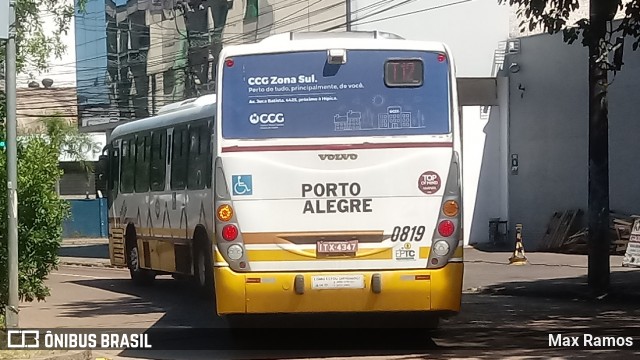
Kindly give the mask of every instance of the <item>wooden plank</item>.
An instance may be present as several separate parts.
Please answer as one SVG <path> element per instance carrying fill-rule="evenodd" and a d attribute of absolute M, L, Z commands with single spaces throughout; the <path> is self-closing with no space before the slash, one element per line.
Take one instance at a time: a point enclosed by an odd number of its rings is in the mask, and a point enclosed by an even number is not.
<path fill-rule="evenodd" d="M 558 241 L 558 238 L 563 231 L 563 229 L 565 225 L 566 220 L 570 215 L 570 211 L 564 211 L 560 217 L 556 227 L 551 238 L 549 248 L 552 250 L 558 249 L 561 245 Z"/>
<path fill-rule="evenodd" d="M 560 214 L 556 211 L 551 217 L 550 221 L 549 221 L 547 229 L 544 235 L 543 236 L 541 243 L 541 250 L 548 250 L 551 243 L 551 238 L 556 227 L 559 222 Z"/>
<path fill-rule="evenodd" d="M 574 215 L 574 212 L 571 210 L 566 210 L 563 214 L 561 221 L 553 238 L 552 249 L 558 249 L 561 247 L 564 240 L 564 236 L 567 231 L 567 226 L 568 228 L 570 222 Z"/>
<path fill-rule="evenodd" d="M 561 238 L 559 240 L 559 245 L 557 246 L 561 246 L 566 240 L 570 231 L 574 228 L 577 219 L 582 215 L 582 212 L 579 208 L 578 210 L 574 210 L 565 228 Z"/>

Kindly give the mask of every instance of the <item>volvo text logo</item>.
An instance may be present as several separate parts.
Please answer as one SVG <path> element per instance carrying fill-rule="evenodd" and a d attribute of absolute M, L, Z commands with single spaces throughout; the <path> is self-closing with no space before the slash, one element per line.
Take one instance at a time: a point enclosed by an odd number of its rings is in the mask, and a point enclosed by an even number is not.
<path fill-rule="evenodd" d="M 318 154 L 319 158 L 322 160 L 355 160 L 359 157 L 358 156 L 357 154 Z"/>
<path fill-rule="evenodd" d="M 285 119 L 284 118 L 284 114 L 280 113 L 260 114 L 253 113 L 255 114 L 250 115 L 249 119 L 250 123 L 255 124 L 261 123 L 262 124 L 279 124 L 284 123 Z"/>

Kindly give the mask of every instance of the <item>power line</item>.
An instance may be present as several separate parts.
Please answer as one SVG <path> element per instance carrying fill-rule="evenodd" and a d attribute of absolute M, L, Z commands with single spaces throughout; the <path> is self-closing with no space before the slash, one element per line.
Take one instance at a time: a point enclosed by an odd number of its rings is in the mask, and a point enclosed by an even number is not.
<path fill-rule="evenodd" d="M 363 20 L 390 10 L 396 8 L 400 5 L 406 5 L 417 0 L 405 0 L 399 4 L 390 6 L 386 8 L 366 14 L 347 23 L 359 25 L 371 23 L 410 15 L 459 4 L 472 1 L 473 0 L 464 0 L 452 3 L 412 11 L 371 20 L 364 22 L 360 22 Z M 311 25 L 306 25 L 300 28 L 305 28 L 309 26 L 315 26 L 336 20 L 343 16 L 337 16 Z M 379 1 L 371 5 L 359 10 L 370 9 L 374 7 L 380 8 L 381 4 L 388 3 L 387 1 Z M 146 97 L 148 102 L 152 96 L 156 99 L 163 98 L 166 96 L 143 94 L 142 97 Z M 331 30 L 343 26 L 347 24 L 346 21 L 344 24 L 332 26 L 324 31 Z M 166 97 L 172 100 L 176 98 L 173 96 L 167 95 Z M 123 101 L 122 99 L 115 99 L 116 105 L 119 101 Z M 333 8 L 335 5 L 330 5 L 324 8 Z M 124 100 L 130 102 L 136 100 L 130 99 Z M 49 109 L 53 107 L 44 107 L 42 109 Z M 287 25 L 279 25 L 283 27 Z M 179 83 L 175 85 L 183 85 Z M 297 29 L 291 30 L 296 31 Z M 357 13 L 358 11 L 353 12 Z"/>

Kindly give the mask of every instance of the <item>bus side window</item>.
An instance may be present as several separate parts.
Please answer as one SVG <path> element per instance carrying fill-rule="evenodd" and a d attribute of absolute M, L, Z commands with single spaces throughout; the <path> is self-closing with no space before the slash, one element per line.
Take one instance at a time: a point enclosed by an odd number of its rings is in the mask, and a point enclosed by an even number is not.
<path fill-rule="evenodd" d="M 208 188 L 212 187 L 213 158 L 212 155 L 212 136 L 213 132 L 212 129 L 213 125 L 212 122 L 208 122 L 206 129 L 201 134 L 201 142 L 205 143 L 206 145 L 205 161 L 204 165 L 205 167 L 204 171 L 206 175 L 205 178 L 205 186 Z"/>
<path fill-rule="evenodd" d="M 153 132 L 151 139 L 152 144 L 151 153 L 150 187 L 152 191 L 163 191 L 165 187 L 166 161 L 166 131 L 163 130 Z"/>
<path fill-rule="evenodd" d="M 122 193 L 129 193 L 133 192 L 134 187 L 135 167 L 135 137 L 130 138 L 122 141 L 122 157 L 120 173 L 121 189 L 120 189 Z"/>
<path fill-rule="evenodd" d="M 202 137 L 207 132 L 204 126 L 200 125 L 195 126 L 191 126 L 189 130 L 189 159 L 190 159 L 188 171 L 189 175 L 188 182 L 188 188 L 196 190 L 203 189 L 205 188 L 205 180 L 206 175 L 204 169 L 204 164 L 206 161 L 206 153 L 204 152 L 206 147 L 206 140 L 203 144 Z"/>
<path fill-rule="evenodd" d="M 174 129 L 173 144 L 171 166 L 171 190 L 182 190 L 186 188 L 187 174 L 189 160 L 188 155 L 189 134 L 185 126 L 181 127 L 178 127 Z"/>
<path fill-rule="evenodd" d="M 141 134 L 137 136 L 136 144 L 135 179 L 135 192 L 139 193 L 148 192 L 149 190 L 150 147 L 151 148 L 150 143 L 149 134 Z"/>
<path fill-rule="evenodd" d="M 119 149 L 115 147 L 111 147 L 109 153 L 109 160 L 110 164 L 109 167 L 109 173 L 108 192 L 107 196 L 112 200 L 116 197 L 118 192 L 119 186 L 120 163 L 119 154 Z"/>

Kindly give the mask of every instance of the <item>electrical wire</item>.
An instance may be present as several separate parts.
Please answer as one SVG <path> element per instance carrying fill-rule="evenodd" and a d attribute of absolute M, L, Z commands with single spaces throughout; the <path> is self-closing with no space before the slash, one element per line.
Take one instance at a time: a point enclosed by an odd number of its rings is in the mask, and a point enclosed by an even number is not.
<path fill-rule="evenodd" d="M 352 16 L 360 12 L 366 12 L 365 14 L 350 21 L 346 21 L 337 25 L 333 25 L 319 31 L 328 31 L 338 29 L 348 24 L 353 25 L 362 25 L 411 15 L 455 5 L 472 1 L 474 0 L 464 0 L 397 14 L 386 17 L 372 19 L 368 21 L 362 21 L 372 17 L 418 0 L 406 0 L 402 1 L 398 4 L 393 4 L 384 8 L 381 7 L 390 1 L 380 0 L 367 6 L 352 12 Z M 332 9 L 341 4 L 332 4 L 311 12 L 306 7 L 270 24 L 252 31 L 259 31 L 270 27 L 270 33 L 276 33 L 278 29 L 293 24 L 300 17 L 308 19 L 321 13 Z M 344 15 L 340 15 L 312 24 L 305 25 L 288 31 L 298 31 L 312 26 L 316 27 L 320 25 L 326 24 L 344 17 Z M 29 103 L 29 110 L 45 110 L 69 107 L 62 105 L 57 105 L 38 108 L 34 109 L 32 105 L 38 105 L 41 103 Z M 151 62 L 153 66 L 174 62 L 174 59 L 167 61 L 166 57 L 174 53 L 169 53 L 157 57 L 164 59 L 157 63 Z M 156 95 L 152 96 L 161 102 L 164 98 L 170 101 L 177 101 L 175 96 L 169 95 Z M 223 45 L 244 37 L 248 34 L 244 33 L 236 37 L 230 37 L 222 41 Z M 76 70 L 69 73 L 77 73 L 81 71 L 96 71 L 95 67 Z M 117 107 L 116 111 L 121 109 L 126 110 L 136 110 L 136 106 Z M 49 115 L 33 115 L 23 114 L 23 117 L 45 117 Z M 81 90 L 93 88 L 96 86 L 88 86 L 75 87 Z M 112 99 L 112 104 L 122 103 L 123 99 Z M 291 17 L 305 10 L 307 10 L 307 14 Z M 184 85 L 184 81 L 174 83 L 175 87 Z M 141 96 L 147 98 L 147 103 L 152 97 L 146 94 Z M 139 61 L 147 63 L 154 57 Z M 115 91 L 110 97 L 119 95 L 119 91 Z M 136 102 L 131 98 L 123 101 L 130 102 Z M 176 55 L 184 53 L 181 51 L 175 51 Z M 95 59 L 103 59 L 105 56 L 100 56 Z M 42 104 L 51 103 L 47 101 L 43 101 Z M 170 39 L 165 41 L 177 41 L 174 39 Z M 287 18 L 294 21 L 286 22 Z M 283 3 L 289 0 L 284 0 L 279 3 Z M 186 66 L 181 69 L 173 69 L 176 70 L 183 70 Z M 149 79 L 145 75 L 144 79 Z M 72 66 L 73 62 L 68 64 Z M 130 62 L 129 65 L 135 65 Z M 131 86 L 130 89 L 136 88 Z"/>

